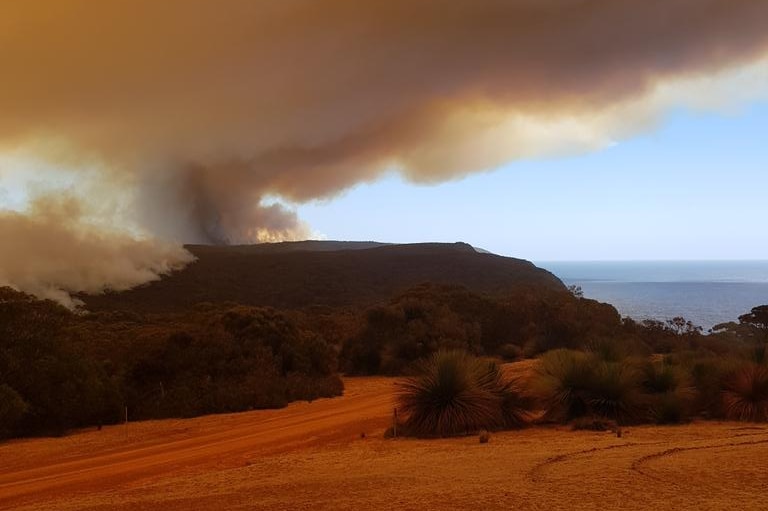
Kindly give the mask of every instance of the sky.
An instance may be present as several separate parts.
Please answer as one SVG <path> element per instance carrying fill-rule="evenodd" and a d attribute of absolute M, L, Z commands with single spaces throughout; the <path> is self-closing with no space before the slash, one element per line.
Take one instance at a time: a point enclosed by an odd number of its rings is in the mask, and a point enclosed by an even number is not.
<path fill-rule="evenodd" d="M 768 2 L 761 0 L 397 0 L 362 2 L 355 0 L 135 0 L 131 2 L 80 0 L 0 1 L 0 284 L 66 303 L 72 293 L 126 289 L 158 278 L 194 260 L 183 244 L 243 244 L 316 238 L 397 242 L 464 241 L 493 252 L 533 260 L 767 259 L 768 250 L 759 220 L 765 217 L 766 153 L 761 137 L 768 126 Z"/>
<path fill-rule="evenodd" d="M 700 112 L 682 108 L 666 113 L 657 128 L 597 151 L 564 157 L 535 159 L 514 162 L 494 170 L 439 185 L 419 186 L 407 182 L 394 173 L 375 183 L 359 185 L 336 199 L 298 206 L 299 216 L 307 221 L 321 238 L 332 239 L 371 239 L 391 242 L 464 241 L 495 253 L 537 261 L 578 260 L 768 260 L 768 237 L 761 226 L 768 217 L 768 101 L 754 101 L 727 112 Z"/>

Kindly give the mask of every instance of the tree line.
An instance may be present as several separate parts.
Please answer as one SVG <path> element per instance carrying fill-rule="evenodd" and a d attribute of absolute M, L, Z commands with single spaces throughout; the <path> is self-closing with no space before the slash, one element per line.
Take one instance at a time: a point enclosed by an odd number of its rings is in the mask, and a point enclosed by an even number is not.
<path fill-rule="evenodd" d="M 416 362 L 442 350 L 457 350 L 477 356 L 509 360 L 534 357 L 559 349 L 587 352 L 608 360 L 664 354 L 671 360 L 699 360 L 698 372 L 706 373 L 709 361 L 731 357 L 764 357 L 768 336 L 768 306 L 757 307 L 734 322 L 717 326 L 708 336 L 685 319 L 637 322 L 620 316 L 613 307 L 571 293 L 521 287 L 502 297 L 481 295 L 456 286 L 421 285 L 401 293 L 385 303 L 369 308 L 308 307 L 302 310 L 281 310 L 265 307 L 203 303 L 179 313 L 147 314 L 119 311 L 92 313 L 68 310 L 52 302 L 36 299 L 8 288 L 0 288 L 0 437 L 63 433 L 72 428 L 114 423 L 124 420 L 126 406 L 131 419 L 175 417 L 281 407 L 293 401 L 340 395 L 344 391 L 340 374 L 409 374 Z"/>

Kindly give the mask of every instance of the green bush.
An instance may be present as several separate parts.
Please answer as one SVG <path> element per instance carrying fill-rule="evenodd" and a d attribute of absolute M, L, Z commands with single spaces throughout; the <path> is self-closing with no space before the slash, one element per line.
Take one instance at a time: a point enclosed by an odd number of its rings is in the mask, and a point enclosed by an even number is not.
<path fill-rule="evenodd" d="M 724 383 L 723 398 L 724 410 L 727 418 L 735 420 L 762 422 L 768 421 L 768 367 L 752 363 L 745 363 L 725 378 Z"/>
<path fill-rule="evenodd" d="M 587 344 L 587 351 L 602 360 L 609 362 L 617 362 L 621 361 L 627 357 L 626 347 L 621 343 L 614 340 L 604 339 L 594 340 Z"/>
<path fill-rule="evenodd" d="M 319 336 L 305 331 L 287 314 L 268 308 L 237 306 L 218 311 L 209 311 L 194 322 L 186 325 L 187 330 L 174 332 L 153 345 L 153 349 L 141 353 L 126 375 L 127 404 L 137 418 L 184 416 L 282 407 L 295 400 L 309 400 L 340 395 L 344 386 L 336 371 L 336 354 L 332 346 Z"/>
<path fill-rule="evenodd" d="M 545 421 L 568 422 L 580 417 L 596 417 L 614 420 L 620 423 L 633 422 L 640 418 L 642 410 L 642 396 L 640 391 L 638 371 L 631 364 L 624 362 L 606 362 L 593 355 L 576 351 L 560 349 L 548 352 L 541 359 L 534 378 L 533 385 L 536 393 L 540 398 L 545 411 L 543 418 Z"/>
<path fill-rule="evenodd" d="M 529 411 L 533 405 L 532 401 L 525 391 L 524 387 L 518 379 L 504 377 L 499 366 L 493 362 L 487 361 L 486 366 L 482 373 L 486 376 L 483 380 L 483 386 L 487 391 L 496 395 L 499 401 L 500 411 L 500 427 L 504 429 L 513 429 L 525 426 L 529 420 Z"/>
<path fill-rule="evenodd" d="M 592 414 L 596 416 L 615 420 L 620 424 L 635 422 L 642 418 L 643 398 L 640 388 L 638 371 L 631 363 L 623 362 L 617 362 L 593 361 L 594 367 L 594 375 L 589 395 L 589 403 Z"/>
<path fill-rule="evenodd" d="M 678 365 L 673 365 L 665 361 L 652 362 L 648 361 L 642 366 L 641 375 L 642 387 L 647 397 L 647 413 L 648 419 L 660 424 L 680 423 L 689 420 L 691 416 L 696 392 L 686 368 Z"/>
<path fill-rule="evenodd" d="M 5 384 L 0 384 L 0 438 L 4 438 L 13 434 L 20 420 L 28 410 L 28 405 L 18 393 L 12 388 Z"/>
<path fill-rule="evenodd" d="M 690 362 L 690 373 L 696 393 L 694 404 L 694 413 L 710 419 L 726 417 L 722 399 L 723 381 L 727 375 L 733 372 L 738 365 L 733 359 L 727 358 L 704 357 Z"/>
<path fill-rule="evenodd" d="M 540 360 L 532 383 L 535 393 L 541 398 L 545 413 L 543 419 L 547 421 L 567 422 L 575 418 L 590 414 L 590 391 L 594 372 L 590 359 L 585 353 L 569 350 L 559 349 L 545 353 Z"/>
<path fill-rule="evenodd" d="M 436 436 L 440 437 L 471 434 L 484 429 L 492 430 L 523 425 L 526 414 L 524 409 L 525 399 L 518 394 L 514 383 L 506 382 L 496 364 L 473 356 L 465 352 L 440 350 L 416 365 L 416 374 L 401 383 L 397 398 L 399 410 L 404 414 L 405 420 L 403 425 L 405 433 L 416 436 Z"/>

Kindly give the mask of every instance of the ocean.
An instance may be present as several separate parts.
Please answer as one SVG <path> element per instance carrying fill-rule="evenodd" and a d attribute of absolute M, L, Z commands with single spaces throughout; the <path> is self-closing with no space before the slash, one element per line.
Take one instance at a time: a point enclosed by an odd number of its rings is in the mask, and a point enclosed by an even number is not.
<path fill-rule="evenodd" d="M 536 264 L 557 275 L 566 285 L 581 286 L 584 296 L 614 305 L 621 314 L 638 320 L 647 319 L 665 320 L 677 316 L 682 316 L 707 330 L 719 323 L 737 320 L 738 316 L 747 312 L 754 306 L 768 304 L 768 261 L 633 261 L 561 262 L 537 262 Z"/>

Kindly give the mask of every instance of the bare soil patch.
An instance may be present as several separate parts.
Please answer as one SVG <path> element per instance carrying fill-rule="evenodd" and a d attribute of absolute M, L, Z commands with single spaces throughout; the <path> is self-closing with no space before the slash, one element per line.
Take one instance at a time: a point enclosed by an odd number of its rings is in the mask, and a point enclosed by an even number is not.
<path fill-rule="evenodd" d="M 344 397 L 293 404 L 283 409 L 179 420 L 151 421 L 78 432 L 63 438 L 22 440 L 0 444 L 0 509 L 29 510 L 149 510 L 402 509 L 425 510 L 464 509 L 638 509 L 765 509 L 765 490 L 768 486 L 768 426 L 721 422 L 704 422 L 672 427 L 645 426 L 625 429 L 621 438 L 610 432 L 574 431 L 564 427 L 543 427 L 493 434 L 488 444 L 480 444 L 476 436 L 441 440 L 383 439 L 383 433 L 392 417 L 394 378 L 350 378 Z"/>

